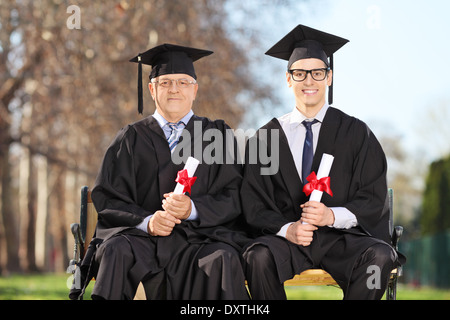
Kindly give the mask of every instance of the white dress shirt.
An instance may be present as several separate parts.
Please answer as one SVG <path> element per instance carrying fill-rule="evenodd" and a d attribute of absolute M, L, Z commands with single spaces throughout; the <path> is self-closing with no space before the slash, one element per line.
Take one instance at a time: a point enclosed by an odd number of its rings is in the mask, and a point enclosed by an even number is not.
<path fill-rule="evenodd" d="M 313 149 L 315 154 L 321 126 L 326 113 L 329 107 L 328 103 L 325 103 L 315 117 L 310 119 L 306 117 L 296 108 L 291 112 L 279 117 L 278 120 L 287 138 L 288 142 L 295 164 L 299 177 L 301 177 L 302 167 L 303 146 L 306 134 L 306 127 L 301 123 L 305 120 L 309 121 L 318 120 L 318 122 L 312 125 L 313 139 Z M 334 224 L 327 226 L 342 229 L 348 229 L 357 225 L 357 220 L 355 215 L 345 207 L 331 207 L 330 209 L 333 211 L 335 218 Z M 290 224 L 294 223 L 294 221 L 283 226 L 277 234 L 277 235 L 285 237 L 286 236 L 286 232 Z"/>
<path fill-rule="evenodd" d="M 166 137 L 166 139 L 168 139 L 171 133 L 171 128 L 166 124 L 170 121 L 167 121 L 161 114 L 160 115 L 156 109 L 153 115 L 152 115 L 157 121 L 160 126 L 163 130 Z M 195 220 L 198 218 L 198 214 L 197 210 L 193 201 L 191 199 L 191 213 L 189 217 L 185 220 Z M 153 214 L 152 214 L 148 216 L 138 225 L 135 227 L 146 232 L 148 231 L 147 229 L 148 223 Z M 181 119 L 182 122 L 186 125 L 189 121 L 193 115 L 193 111 L 191 109 L 188 114 Z"/>

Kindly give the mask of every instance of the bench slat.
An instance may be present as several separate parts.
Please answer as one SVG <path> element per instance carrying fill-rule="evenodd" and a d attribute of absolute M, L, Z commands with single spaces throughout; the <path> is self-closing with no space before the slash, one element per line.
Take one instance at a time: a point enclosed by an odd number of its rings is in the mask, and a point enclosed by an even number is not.
<path fill-rule="evenodd" d="M 337 285 L 336 281 L 332 277 L 329 273 L 321 269 L 308 269 L 297 275 L 296 275 L 291 279 L 284 282 L 284 286 L 302 286 L 323 285 Z"/>

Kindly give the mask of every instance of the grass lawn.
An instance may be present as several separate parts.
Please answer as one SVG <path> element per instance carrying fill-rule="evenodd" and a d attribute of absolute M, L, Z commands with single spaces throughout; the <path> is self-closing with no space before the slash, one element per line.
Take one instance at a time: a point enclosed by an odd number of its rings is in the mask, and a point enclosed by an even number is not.
<path fill-rule="evenodd" d="M 67 282 L 69 280 L 70 275 L 62 273 L 63 274 L 50 274 L 28 275 L 14 275 L 7 277 L 0 277 L 0 300 L 69 300 L 68 296 L 69 290 L 67 286 Z M 92 283 L 86 291 L 89 293 L 84 298 L 90 298 L 90 293 L 92 289 Z"/>
<path fill-rule="evenodd" d="M 68 274 L 44 274 L 42 275 L 14 275 L 7 277 L 0 277 L 0 300 L 68 300 L 68 290 L 67 286 Z M 342 300 L 342 292 L 339 288 L 323 286 L 314 286 L 312 287 L 286 287 L 288 299 L 293 300 Z M 430 288 L 411 288 L 400 284 L 397 291 L 397 300 L 450 300 L 450 289 L 446 290 L 442 290 Z M 85 299 L 90 299 L 90 293 L 94 284 L 91 283 L 85 295 Z"/>
<path fill-rule="evenodd" d="M 287 296 L 289 300 L 341 300 L 343 296 L 342 290 L 340 288 L 331 286 L 305 286 L 303 287 L 286 287 Z M 443 290 L 432 288 L 411 288 L 405 285 L 399 284 L 397 288 L 397 300 L 450 300 L 450 289 Z"/>

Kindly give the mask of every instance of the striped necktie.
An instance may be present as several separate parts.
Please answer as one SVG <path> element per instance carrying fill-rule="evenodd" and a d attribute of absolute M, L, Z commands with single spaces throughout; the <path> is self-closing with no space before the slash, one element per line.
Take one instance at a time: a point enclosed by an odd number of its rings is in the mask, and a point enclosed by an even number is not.
<path fill-rule="evenodd" d="M 172 123 L 168 122 L 167 124 L 171 130 L 171 132 L 167 140 L 168 140 L 169 147 L 171 152 L 173 152 L 174 149 L 178 142 L 179 137 L 185 125 L 182 121 L 177 122 L 179 123 Z"/>
<path fill-rule="evenodd" d="M 307 183 L 306 177 L 307 178 L 311 172 L 311 168 L 313 160 L 313 135 L 311 126 L 315 123 L 320 122 L 316 119 L 312 120 L 314 121 L 306 121 L 306 120 L 302 122 L 306 129 L 306 133 L 304 145 L 303 149 L 302 166 L 302 179 L 303 185 Z"/>

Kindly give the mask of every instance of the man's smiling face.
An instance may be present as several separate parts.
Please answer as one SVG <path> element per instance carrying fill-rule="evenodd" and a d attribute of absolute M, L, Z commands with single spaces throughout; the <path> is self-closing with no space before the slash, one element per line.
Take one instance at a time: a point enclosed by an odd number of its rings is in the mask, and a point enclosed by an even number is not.
<path fill-rule="evenodd" d="M 289 73 L 286 71 L 286 77 L 288 85 L 294 92 L 297 108 L 304 113 L 303 111 L 310 110 L 318 110 L 324 105 L 326 97 L 327 87 L 331 85 L 332 79 L 332 71 L 330 70 L 326 78 L 321 81 L 317 81 L 312 78 L 311 74 L 308 74 L 305 80 L 301 81 L 294 81 Z M 311 70 L 313 69 L 328 68 L 322 60 L 313 58 L 302 59 L 293 63 L 290 68 L 291 70 L 296 69 Z"/>
<path fill-rule="evenodd" d="M 169 87 L 163 87 L 155 83 L 149 83 L 149 89 L 158 111 L 164 118 L 170 122 L 177 122 L 188 113 L 191 109 L 197 93 L 198 88 L 198 84 L 192 84 L 185 88 L 179 87 L 175 81 L 172 81 Z M 155 78 L 156 81 L 169 80 L 179 80 L 183 79 L 191 81 L 196 80 L 187 74 L 168 74 Z"/>

